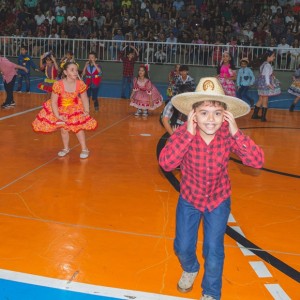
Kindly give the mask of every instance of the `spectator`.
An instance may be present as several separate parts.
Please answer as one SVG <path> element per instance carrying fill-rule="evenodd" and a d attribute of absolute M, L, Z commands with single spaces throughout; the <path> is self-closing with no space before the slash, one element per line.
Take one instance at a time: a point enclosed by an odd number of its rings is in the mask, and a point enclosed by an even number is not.
<path fill-rule="evenodd" d="M 176 8 L 176 11 L 180 11 L 185 5 L 184 1 L 182 0 L 174 0 L 172 6 Z"/>
<path fill-rule="evenodd" d="M 166 51 L 165 53 L 162 46 L 159 46 L 158 50 L 156 51 L 154 55 L 155 59 L 156 62 L 161 63 L 162 63 L 166 62 L 167 56 Z"/>
<path fill-rule="evenodd" d="M 283 64 L 285 68 L 289 68 L 291 59 L 290 49 L 290 45 L 286 43 L 286 39 L 284 37 L 281 39 L 281 43 L 277 45 L 277 64 L 280 69 Z"/>
<path fill-rule="evenodd" d="M 74 11 L 71 11 L 67 13 L 67 24 L 71 24 L 75 19 L 76 22 L 77 19 L 73 12 Z"/>
<path fill-rule="evenodd" d="M 38 7 L 36 15 L 34 17 L 35 23 L 36 21 L 37 26 L 40 26 L 45 20 L 46 19 L 45 16 L 39 8 Z"/>
<path fill-rule="evenodd" d="M 80 15 L 77 19 L 79 27 L 80 26 L 84 26 L 88 21 L 88 19 L 85 15 L 84 17 L 84 12 L 82 11 L 81 10 Z"/>
<path fill-rule="evenodd" d="M 122 33 L 121 29 L 118 29 L 116 34 L 114 35 L 112 39 L 113 41 L 110 47 L 111 60 L 116 60 L 118 56 L 119 52 L 122 48 L 122 41 L 126 40 L 125 39 L 124 35 Z"/>
<path fill-rule="evenodd" d="M 58 14 L 60 15 L 64 14 L 65 16 L 66 12 L 66 8 L 63 4 L 62 1 L 59 1 L 57 6 L 55 8 L 55 14 L 58 15 Z"/>
<path fill-rule="evenodd" d="M 46 16 L 46 20 L 48 20 L 50 25 L 52 25 L 52 21 L 55 20 L 55 16 L 53 14 L 51 10 L 49 10 Z"/>

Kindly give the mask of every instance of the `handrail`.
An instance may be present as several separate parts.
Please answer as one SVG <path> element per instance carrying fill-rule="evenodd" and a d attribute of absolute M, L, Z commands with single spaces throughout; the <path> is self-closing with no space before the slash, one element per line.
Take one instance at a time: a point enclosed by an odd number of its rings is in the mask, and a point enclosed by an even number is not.
<path fill-rule="evenodd" d="M 132 41 L 118 40 L 80 39 L 54 38 L 27 37 L 12 36 L 0 36 L 0 48 L 4 55 L 10 57 L 17 57 L 20 53 L 20 49 L 21 45 L 25 45 L 28 49 L 28 53 L 34 58 L 39 58 L 42 54 L 51 50 L 60 59 L 69 51 L 73 52 L 77 60 L 86 60 L 90 51 L 95 52 L 98 59 L 102 61 L 114 61 L 120 59 L 120 51 L 126 47 L 125 50 L 130 48 L 128 46 L 133 45 L 139 52 L 138 62 L 150 64 L 156 63 L 167 64 L 183 64 L 191 66 L 197 66 L 216 67 L 220 62 L 223 51 L 229 51 L 232 55 L 236 67 L 239 67 L 239 62 L 242 57 L 247 57 L 251 63 L 252 67 L 258 68 L 261 62 L 261 58 L 263 54 L 270 47 L 262 47 L 242 45 L 214 44 L 171 43 L 163 42 Z M 276 58 L 274 65 L 274 70 L 290 70 L 294 71 L 298 66 L 300 62 L 300 48 L 284 48 L 272 47 L 276 54 Z"/>

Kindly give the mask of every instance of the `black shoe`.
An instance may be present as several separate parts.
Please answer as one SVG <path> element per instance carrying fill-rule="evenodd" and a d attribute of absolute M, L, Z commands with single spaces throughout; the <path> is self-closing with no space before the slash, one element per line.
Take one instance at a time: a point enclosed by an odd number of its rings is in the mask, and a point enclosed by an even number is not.
<path fill-rule="evenodd" d="M 11 107 L 17 106 L 16 105 L 16 104 L 13 100 L 9 105 Z"/>
<path fill-rule="evenodd" d="M 11 107 L 10 104 L 4 103 L 1 105 L 2 110 L 3 109 L 7 109 Z"/>
<path fill-rule="evenodd" d="M 254 106 L 254 100 L 252 99 L 250 99 L 250 107 L 253 108 Z"/>
<path fill-rule="evenodd" d="M 292 104 L 289 109 L 290 112 L 293 112 L 295 108 L 295 104 Z"/>
<path fill-rule="evenodd" d="M 96 113 L 97 112 L 99 111 L 99 107 L 97 105 L 95 108 Z"/>

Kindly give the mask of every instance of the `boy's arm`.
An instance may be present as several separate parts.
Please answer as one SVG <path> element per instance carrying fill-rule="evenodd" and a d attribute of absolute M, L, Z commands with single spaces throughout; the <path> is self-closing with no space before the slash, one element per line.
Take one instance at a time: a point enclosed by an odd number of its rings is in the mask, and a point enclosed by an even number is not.
<path fill-rule="evenodd" d="M 167 142 L 166 146 L 162 150 L 159 156 L 159 163 L 162 168 L 166 171 L 172 171 L 181 164 L 182 160 L 189 148 L 188 146 L 193 139 L 194 135 L 187 131 L 187 125 L 183 125 L 175 131 L 170 137 Z"/>
<path fill-rule="evenodd" d="M 238 128 L 236 121 L 231 112 L 225 110 L 224 115 L 224 120 L 228 122 L 229 127 L 229 131 L 231 135 L 231 151 L 236 154 L 240 157 L 244 165 L 250 166 L 256 168 L 262 168 L 264 161 L 264 153 L 262 149 L 257 145 L 246 135 Z"/>
<path fill-rule="evenodd" d="M 243 164 L 254 168 L 262 168 L 264 163 L 264 153 L 262 149 L 257 145 L 255 143 L 250 137 L 246 135 L 240 130 L 238 130 L 238 131 L 233 137 L 234 143 L 233 141 L 232 147 L 231 149 L 233 153 L 237 154 L 242 161 Z"/>

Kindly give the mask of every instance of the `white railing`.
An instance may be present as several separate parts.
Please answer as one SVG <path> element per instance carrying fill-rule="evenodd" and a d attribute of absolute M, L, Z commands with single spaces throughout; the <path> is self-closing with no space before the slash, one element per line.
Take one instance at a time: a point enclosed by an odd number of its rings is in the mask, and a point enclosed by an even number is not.
<path fill-rule="evenodd" d="M 97 58 L 102 61 L 110 61 L 119 60 L 120 50 L 127 46 L 132 45 L 139 51 L 138 61 L 143 63 L 182 64 L 197 66 L 217 66 L 221 59 L 223 51 L 229 51 L 232 55 L 234 60 L 235 66 L 239 67 L 239 60 L 243 57 L 248 57 L 254 67 L 259 67 L 261 56 L 269 47 L 242 46 L 219 45 L 211 44 L 188 44 L 178 43 L 174 44 L 159 42 L 129 41 L 98 40 L 96 39 L 78 39 L 23 37 L 16 37 L 0 36 L 0 48 L 4 55 L 10 57 L 17 57 L 20 53 L 20 49 L 21 45 L 25 45 L 28 49 L 28 53 L 34 58 L 39 58 L 41 54 L 52 50 L 56 57 L 61 58 L 69 51 L 73 52 L 77 60 L 83 60 L 87 59 L 89 52 L 93 51 L 97 54 Z M 298 66 L 300 62 L 300 49 L 295 49 L 291 53 L 296 53 L 292 55 L 288 53 L 280 56 L 276 51 L 276 59 L 273 66 L 277 70 L 295 70 Z M 279 49 L 289 51 L 292 49 Z"/>

